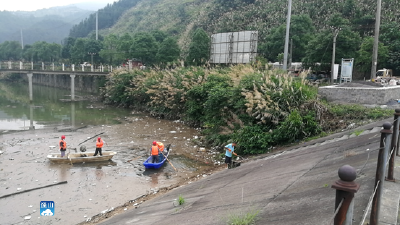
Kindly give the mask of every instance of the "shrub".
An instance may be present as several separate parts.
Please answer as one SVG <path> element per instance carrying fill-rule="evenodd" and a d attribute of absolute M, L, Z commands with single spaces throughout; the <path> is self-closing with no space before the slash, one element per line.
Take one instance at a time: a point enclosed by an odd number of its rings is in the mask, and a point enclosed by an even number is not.
<path fill-rule="evenodd" d="M 293 110 L 289 115 L 278 127 L 274 132 L 274 139 L 277 144 L 288 143 L 294 142 L 302 139 L 308 137 L 319 134 L 321 132 L 321 128 L 311 112 L 310 112 L 303 117 L 297 110 Z"/>
<path fill-rule="evenodd" d="M 227 222 L 228 225 L 251 225 L 255 224 L 259 211 L 253 211 L 245 213 L 242 212 L 238 214 L 230 214 Z"/>
<path fill-rule="evenodd" d="M 259 125 L 254 125 L 252 126 L 246 126 L 236 132 L 233 136 L 232 134 L 232 138 L 238 142 L 238 148 L 237 152 L 241 154 L 259 154 L 266 153 L 273 142 L 272 133 L 270 133 L 265 126 Z"/>
<path fill-rule="evenodd" d="M 178 203 L 179 205 L 183 205 L 185 202 L 185 200 L 183 196 L 181 195 L 179 195 L 178 199 Z"/>

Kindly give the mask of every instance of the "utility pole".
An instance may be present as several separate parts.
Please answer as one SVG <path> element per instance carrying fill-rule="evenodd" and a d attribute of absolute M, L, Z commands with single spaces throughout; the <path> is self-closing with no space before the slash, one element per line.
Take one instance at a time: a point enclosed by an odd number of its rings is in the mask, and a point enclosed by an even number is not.
<path fill-rule="evenodd" d="M 336 28 L 333 33 L 333 50 L 332 54 L 331 71 L 331 84 L 333 84 L 334 80 L 334 73 L 335 57 L 336 41 L 337 36 L 339 32 L 342 29 L 340 28 Z"/>
<path fill-rule="evenodd" d="M 93 55 L 96 55 L 96 53 L 94 53 L 88 52 L 89 55 L 91 55 L 91 64 L 93 67 Z"/>
<path fill-rule="evenodd" d="M 377 0 L 377 6 L 375 28 L 374 36 L 373 55 L 372 60 L 371 75 L 371 79 L 375 79 L 376 78 L 377 64 L 378 52 L 379 34 L 380 25 L 381 11 L 381 0 Z"/>
<path fill-rule="evenodd" d="M 23 34 L 22 29 L 20 30 L 21 36 L 21 41 L 22 51 L 24 49 L 23 38 Z"/>
<path fill-rule="evenodd" d="M 98 10 L 96 13 L 96 40 L 98 40 Z"/>
<path fill-rule="evenodd" d="M 284 50 L 284 55 L 283 70 L 287 70 L 288 53 L 289 37 L 290 24 L 291 16 L 291 12 L 292 0 L 288 0 L 288 10 L 287 17 L 286 34 Z"/>
<path fill-rule="evenodd" d="M 293 56 L 293 40 L 291 37 L 290 42 L 290 53 L 289 66 L 288 64 L 289 68 L 290 68 L 292 64 L 293 60 L 292 62 Z"/>

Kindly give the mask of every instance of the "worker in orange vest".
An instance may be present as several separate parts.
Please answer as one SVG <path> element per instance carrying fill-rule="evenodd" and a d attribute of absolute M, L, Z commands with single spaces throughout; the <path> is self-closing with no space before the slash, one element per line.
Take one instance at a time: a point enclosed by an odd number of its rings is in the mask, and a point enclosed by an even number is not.
<path fill-rule="evenodd" d="M 161 142 L 155 142 L 157 143 L 157 147 L 158 147 L 160 152 L 159 155 L 159 161 L 161 162 L 162 161 L 164 157 L 163 158 L 164 144 Z"/>
<path fill-rule="evenodd" d="M 92 156 L 96 156 L 99 152 L 100 156 L 102 156 L 102 148 L 104 144 L 103 140 L 99 137 L 98 138 L 96 142 L 96 147 L 95 154 Z"/>
<path fill-rule="evenodd" d="M 158 164 L 159 153 L 160 155 L 160 150 L 158 146 L 157 147 L 157 142 L 155 141 L 153 141 L 153 144 L 150 150 L 150 152 L 152 159 L 151 158 L 152 163 L 153 163 L 157 162 Z"/>
<path fill-rule="evenodd" d="M 65 155 L 66 150 L 67 146 L 65 139 L 65 136 L 63 135 L 62 134 L 61 139 L 59 142 L 60 149 L 61 155 L 61 157 L 64 157 Z"/>

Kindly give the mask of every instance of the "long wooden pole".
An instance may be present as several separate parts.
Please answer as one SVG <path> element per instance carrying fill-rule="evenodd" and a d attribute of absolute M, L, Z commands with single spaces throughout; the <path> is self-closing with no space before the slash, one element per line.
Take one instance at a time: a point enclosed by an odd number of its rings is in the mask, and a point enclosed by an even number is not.
<path fill-rule="evenodd" d="M 167 160 L 174 169 L 176 172 L 177 170 L 169 160 L 162 152 L 161 153 Z"/>
<path fill-rule="evenodd" d="M 47 185 L 42 187 L 40 187 L 29 189 L 19 192 L 14 193 L 1 196 L 0 195 L 0 199 L 3 198 L 8 197 L 10 196 L 19 194 L 24 193 L 35 190 L 44 188 L 53 186 L 62 184 L 66 184 L 68 182 L 66 181 L 62 181 L 54 184 Z"/>

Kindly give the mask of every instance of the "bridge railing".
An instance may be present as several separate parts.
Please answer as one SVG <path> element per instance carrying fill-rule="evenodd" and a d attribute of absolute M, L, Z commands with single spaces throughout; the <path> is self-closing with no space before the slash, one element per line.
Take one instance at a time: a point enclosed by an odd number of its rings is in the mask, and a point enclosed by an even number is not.
<path fill-rule="evenodd" d="M 369 225 L 376 225 L 380 224 L 380 214 L 385 182 L 395 182 L 394 176 L 395 158 L 396 156 L 400 156 L 399 152 L 400 138 L 400 109 L 396 109 L 394 115 L 394 119 L 393 123 L 387 122 L 384 123 L 381 130 L 380 146 L 377 150 L 379 151 L 376 167 L 375 183 L 371 195 L 360 224 L 363 225 L 369 213 L 370 215 Z M 332 188 L 336 189 L 335 212 L 332 222 L 336 225 L 351 224 L 353 216 L 353 209 L 352 202 L 355 194 L 359 188 L 359 185 L 354 182 L 358 173 L 360 174 L 369 160 L 369 153 L 375 150 L 370 151 L 367 148 L 368 154 L 368 158 L 361 170 L 357 173 L 353 167 L 346 165 L 339 169 L 339 174 L 340 180 L 336 181 L 332 186 Z"/>
<path fill-rule="evenodd" d="M 115 67 L 108 65 L 101 65 L 103 64 L 98 65 L 86 66 L 79 64 L 62 63 L 56 62 L 32 62 L 12 61 L 0 61 L 0 69 L 5 70 L 24 70 L 55 71 L 88 72 L 112 72 L 113 70 L 122 68 L 121 66 Z"/>

